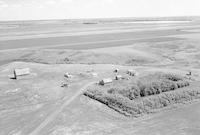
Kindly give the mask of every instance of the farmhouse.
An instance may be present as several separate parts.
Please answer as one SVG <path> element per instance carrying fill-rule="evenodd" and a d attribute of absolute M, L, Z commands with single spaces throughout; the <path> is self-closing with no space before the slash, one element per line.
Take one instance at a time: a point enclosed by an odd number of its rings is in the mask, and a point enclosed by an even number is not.
<path fill-rule="evenodd" d="M 113 82 L 114 81 L 110 78 L 106 78 L 108 79 L 104 79 L 99 82 L 100 85 L 103 85 L 108 84 Z"/>
<path fill-rule="evenodd" d="M 16 79 L 20 76 L 23 76 L 31 74 L 30 73 L 30 69 L 28 68 L 25 68 L 21 69 L 14 69 L 14 79 Z"/>

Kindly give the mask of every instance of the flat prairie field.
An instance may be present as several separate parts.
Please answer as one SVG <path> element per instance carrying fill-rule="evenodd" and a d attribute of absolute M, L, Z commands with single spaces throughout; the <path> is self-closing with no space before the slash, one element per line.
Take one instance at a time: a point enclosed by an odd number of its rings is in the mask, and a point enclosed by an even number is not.
<path fill-rule="evenodd" d="M 130 18 L 112 19 L 70 20 L 22 21 L 8 22 L 0 22 L 0 135 L 114 135 L 173 135 L 177 134 L 192 135 L 199 135 L 200 131 L 200 40 L 200 22 L 199 18 L 183 18 L 171 18 L 143 19 L 139 20 Z M 28 70 L 28 74 L 14 77 L 16 69 Z M 99 82 L 106 83 L 102 86 Z"/>
<path fill-rule="evenodd" d="M 157 42 L 173 40 L 180 40 L 180 38 L 176 38 L 176 35 L 189 34 L 194 33 L 198 33 L 195 31 L 191 31 L 200 27 L 199 23 L 194 21 L 188 22 L 182 22 L 176 21 L 172 23 L 158 23 L 154 22 L 144 23 L 145 22 L 137 23 L 125 23 L 121 22 L 103 23 L 92 24 L 76 23 L 67 23 L 63 21 L 58 22 L 54 22 L 45 24 L 38 22 L 28 22 L 10 23 L 6 25 L 6 23 L 0 24 L 0 50 L 16 49 L 23 48 L 51 48 L 74 49 L 89 49 L 110 47 L 131 45 L 135 43 L 142 42 Z"/>

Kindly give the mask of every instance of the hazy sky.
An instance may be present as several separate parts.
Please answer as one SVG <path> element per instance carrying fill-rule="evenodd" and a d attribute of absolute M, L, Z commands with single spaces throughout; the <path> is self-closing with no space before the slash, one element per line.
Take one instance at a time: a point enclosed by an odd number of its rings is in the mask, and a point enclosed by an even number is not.
<path fill-rule="evenodd" d="M 200 15 L 200 0 L 0 0 L 0 20 L 16 20 L 43 19 L 78 18 L 96 18 L 117 17 L 137 17 L 160 16 L 183 16 L 196 15 Z"/>

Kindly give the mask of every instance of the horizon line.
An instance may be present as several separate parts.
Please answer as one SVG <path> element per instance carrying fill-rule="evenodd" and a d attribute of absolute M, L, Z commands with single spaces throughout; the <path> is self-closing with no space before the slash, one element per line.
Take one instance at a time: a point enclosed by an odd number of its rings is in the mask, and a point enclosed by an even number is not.
<path fill-rule="evenodd" d="M 134 17 L 108 17 L 102 18 L 104 17 L 94 18 L 58 18 L 52 19 L 54 18 L 50 19 L 18 19 L 14 20 L 16 19 L 10 20 L 12 19 L 6 20 L 0 20 L 0 22 L 18 22 L 23 21 L 21 22 L 36 21 L 62 21 L 67 20 L 76 21 L 80 20 L 78 21 L 84 20 L 82 21 L 87 20 L 105 20 L 110 19 L 114 20 L 121 19 L 138 19 L 142 20 L 147 19 L 165 19 L 182 18 L 186 19 L 187 17 L 187 19 L 191 18 L 189 19 L 193 18 L 197 18 L 199 17 L 200 19 L 200 15 L 193 15 L 189 16 L 188 15 L 184 16 L 150 16 L 146 17 L 148 16 L 144 17 L 146 16 Z"/>

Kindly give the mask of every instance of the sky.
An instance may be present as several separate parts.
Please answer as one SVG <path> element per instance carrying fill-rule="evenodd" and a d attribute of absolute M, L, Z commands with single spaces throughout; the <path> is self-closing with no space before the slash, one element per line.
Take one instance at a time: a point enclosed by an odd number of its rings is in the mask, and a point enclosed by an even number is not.
<path fill-rule="evenodd" d="M 66 19 L 89 18 L 101 18 L 122 17 L 152 17 L 175 16 L 200 16 L 200 0 L 0 0 L 0 20 L 30 20 L 53 19 Z"/>

